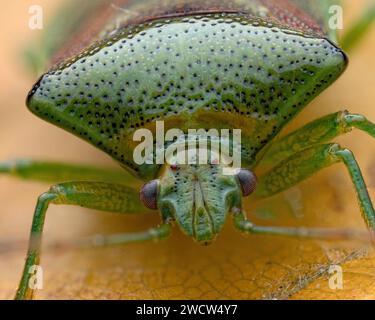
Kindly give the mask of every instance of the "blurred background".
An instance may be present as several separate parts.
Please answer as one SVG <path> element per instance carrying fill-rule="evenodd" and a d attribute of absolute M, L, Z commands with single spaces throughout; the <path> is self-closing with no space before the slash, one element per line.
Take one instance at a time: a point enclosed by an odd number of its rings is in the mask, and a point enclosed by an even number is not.
<path fill-rule="evenodd" d="M 214 244 L 206 248 L 199 247 L 175 228 L 171 239 L 158 244 L 150 243 L 102 249 L 66 250 L 62 247 L 54 250 L 46 248 L 41 256 L 44 273 L 44 289 L 38 293 L 37 298 L 67 299 L 102 298 L 106 299 L 175 298 L 285 298 L 300 299 L 336 298 L 375 299 L 375 255 L 367 243 L 351 241 L 341 242 L 311 241 L 265 236 L 244 237 L 236 232 L 228 220 L 223 232 Z M 30 158 L 117 167 L 115 163 L 103 153 L 68 133 L 33 116 L 25 107 L 25 98 L 36 78 L 27 72 L 21 53 L 26 46 L 41 37 L 42 30 L 29 30 L 29 6 L 37 4 L 43 6 L 45 22 L 56 13 L 63 0 L 17 0 L 8 2 L 0 14 L 0 118 L 0 160 L 19 158 Z M 245 206 L 249 216 L 255 223 L 267 225 L 293 225 L 365 228 L 345 166 L 338 165 L 323 171 L 289 191 L 261 203 L 246 202 Z M 38 195 L 47 190 L 48 185 L 21 181 L 5 176 L 0 176 L 0 299 L 13 298 L 22 270 L 33 212 Z M 288 131 L 322 115 L 344 109 L 363 114 L 375 122 L 375 27 L 373 27 L 357 48 L 350 53 L 350 66 L 343 76 L 304 110 Z M 47 214 L 44 236 L 44 246 L 54 242 L 90 234 L 133 231 L 138 231 L 156 225 L 160 220 L 157 215 L 122 216 L 67 206 L 51 206 Z M 371 196 L 375 201 L 375 141 L 362 132 L 355 131 L 336 140 L 354 152 L 363 171 Z M 328 287 L 329 266 L 333 264 L 340 264 L 344 271 L 344 289 L 334 291 Z M 345 1 L 345 29 L 364 10 L 368 0 Z"/>

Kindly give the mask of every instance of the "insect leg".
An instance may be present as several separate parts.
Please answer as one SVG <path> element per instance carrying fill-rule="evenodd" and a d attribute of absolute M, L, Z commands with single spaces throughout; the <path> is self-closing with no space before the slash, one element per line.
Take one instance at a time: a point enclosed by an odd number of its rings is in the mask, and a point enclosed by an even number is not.
<path fill-rule="evenodd" d="M 238 212 L 234 214 L 234 224 L 236 228 L 242 232 L 253 234 L 278 235 L 299 238 L 308 238 L 330 240 L 357 239 L 365 240 L 369 240 L 370 236 L 366 233 L 360 231 L 356 231 L 348 229 L 317 228 L 295 227 L 288 227 L 266 226 L 258 226 L 249 221 L 242 212 Z"/>
<path fill-rule="evenodd" d="M 273 142 L 266 152 L 266 153 L 259 163 L 260 166 L 275 166 L 280 162 L 296 153 L 312 146 L 322 144 L 330 141 L 340 135 L 349 132 L 354 128 L 357 128 L 367 133 L 375 138 L 375 124 L 366 119 L 364 116 L 357 114 L 352 114 L 347 111 L 340 111 L 320 118 L 285 136 Z"/>
<path fill-rule="evenodd" d="M 363 37 L 369 30 L 372 24 L 375 20 L 375 4 L 371 3 L 363 12 L 361 16 L 354 23 L 350 28 L 344 35 L 340 42 L 343 49 L 346 51 L 352 50 L 360 41 Z"/>
<path fill-rule="evenodd" d="M 90 247 L 88 248 L 97 247 L 101 247 L 126 244 L 137 242 L 142 242 L 152 240 L 161 240 L 165 239 L 170 235 L 171 229 L 170 224 L 163 224 L 159 226 L 142 232 L 130 233 L 125 233 L 105 235 L 100 235 L 88 237 L 84 238 L 77 242 L 73 243 L 73 246 L 79 248 Z"/>
<path fill-rule="evenodd" d="M 255 195 L 259 197 L 267 197 L 287 189 L 301 181 L 311 176 L 320 170 L 331 165 L 339 162 L 344 163 L 347 168 L 354 186 L 361 211 L 364 219 L 369 229 L 375 232 L 375 212 L 359 167 L 354 156 L 350 150 L 341 148 L 338 144 L 325 144 L 311 147 L 295 154 L 282 162 L 259 178 Z"/>
<path fill-rule="evenodd" d="M 15 159 L 17 160 L 4 161 L 0 162 L 0 174 L 6 174 L 23 179 L 37 181 L 53 183 L 64 181 L 104 181 L 113 183 L 128 184 L 132 184 L 138 180 L 125 170 L 92 167 L 83 165 L 79 165 L 41 161 L 35 161 L 27 159 Z"/>
<path fill-rule="evenodd" d="M 36 205 L 31 230 L 27 255 L 23 273 L 16 296 L 17 299 L 28 299 L 32 298 L 34 290 L 29 287 L 30 279 L 33 276 L 28 272 L 34 267 L 39 265 L 41 241 L 46 212 L 50 204 L 77 205 L 88 208 L 99 210 L 121 213 L 137 213 L 146 212 L 141 203 L 137 192 L 123 185 L 95 182 L 68 182 L 53 186 L 39 197 Z M 147 240 L 146 234 L 141 234 L 138 238 L 133 236 L 128 239 L 129 241 L 134 240 Z M 151 232 L 149 236 L 157 237 L 160 233 Z"/>
<path fill-rule="evenodd" d="M 54 55 L 56 54 L 73 34 L 82 27 L 82 25 L 86 24 L 89 17 L 93 14 L 100 4 L 101 0 L 87 1 L 82 2 L 78 7 L 75 1 L 70 0 L 64 5 L 58 11 L 47 24 L 43 29 L 44 30 L 39 41 L 35 43 L 35 41 L 24 50 L 23 55 L 25 61 L 27 65 L 34 74 L 41 74 L 49 64 Z M 60 35 L 57 37 L 52 35 Z"/>

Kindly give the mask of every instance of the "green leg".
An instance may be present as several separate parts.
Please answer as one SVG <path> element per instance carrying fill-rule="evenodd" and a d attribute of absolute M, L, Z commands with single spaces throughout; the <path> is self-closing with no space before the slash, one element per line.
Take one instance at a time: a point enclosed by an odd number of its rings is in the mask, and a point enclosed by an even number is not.
<path fill-rule="evenodd" d="M 72 0 L 62 2 L 65 3 L 59 9 L 56 14 L 51 17 L 48 21 L 38 42 L 34 39 L 23 52 L 23 56 L 31 71 L 37 76 L 44 72 L 50 63 L 53 56 L 75 32 L 88 22 L 88 19 L 98 8 L 102 8 L 103 2 L 102 0 L 81 1 L 79 6 L 76 5 L 77 2 Z"/>
<path fill-rule="evenodd" d="M 347 229 L 314 228 L 296 227 L 285 227 L 263 226 L 259 226 L 255 225 L 248 220 L 247 219 L 243 212 L 236 212 L 234 215 L 234 224 L 236 228 L 242 232 L 247 233 L 253 234 L 272 235 L 277 235 L 290 237 L 297 238 L 310 238 L 314 239 L 335 240 L 353 239 L 368 240 L 370 239 L 368 233 L 364 233 L 360 231 L 355 231 Z"/>
<path fill-rule="evenodd" d="M 352 50 L 360 41 L 363 37 L 369 30 L 375 20 L 375 3 L 371 0 L 371 4 L 364 10 L 361 16 L 351 27 L 344 35 L 340 42 L 343 49 L 346 51 Z"/>
<path fill-rule="evenodd" d="M 133 190 L 122 185 L 94 182 L 68 182 L 52 186 L 48 192 L 42 194 L 38 199 L 34 214 L 31 231 L 27 256 L 23 273 L 15 299 L 31 299 L 35 290 L 30 287 L 31 275 L 29 270 L 33 270 L 33 266 L 38 266 L 40 261 L 40 255 L 41 241 L 46 212 L 50 204 L 55 204 L 78 205 L 83 207 L 106 211 L 122 213 L 139 213 L 145 211 L 138 198 L 138 193 Z M 144 233 L 134 234 L 126 236 L 109 238 L 103 243 L 117 243 L 121 242 L 126 243 L 161 238 L 165 238 L 169 232 L 169 226 L 162 225 L 161 227 Z"/>
<path fill-rule="evenodd" d="M 375 231 L 375 212 L 359 167 L 351 151 L 347 149 L 342 149 L 336 144 L 326 144 L 311 147 L 300 152 L 283 161 L 267 173 L 260 177 L 255 194 L 259 197 L 268 197 L 287 189 L 316 173 L 318 171 L 335 163 L 341 162 L 344 163 L 348 170 L 357 195 L 360 208 L 364 219 L 368 227 L 371 231 Z"/>
<path fill-rule="evenodd" d="M 354 128 L 357 128 L 367 133 L 375 138 L 375 124 L 366 119 L 364 116 L 357 114 L 352 114 L 347 111 L 340 111 L 320 118 L 289 134 L 272 143 L 259 163 L 260 166 L 273 166 L 299 152 L 314 145 L 317 145 L 328 142 L 340 135 L 349 132 Z"/>
<path fill-rule="evenodd" d="M 16 160 L 6 161 L 0 162 L 0 174 L 7 174 L 24 179 L 44 182 L 55 183 L 63 181 L 76 181 L 80 180 L 89 181 L 104 181 L 113 183 L 130 184 L 139 181 L 124 170 L 109 169 L 92 167 L 87 166 L 58 163 L 52 162 L 36 161 L 25 159 L 18 159 Z"/>
<path fill-rule="evenodd" d="M 125 233 L 106 235 L 100 235 L 84 238 L 77 242 L 72 243 L 74 247 L 81 247 L 86 248 L 110 246 L 117 245 L 154 240 L 163 240 L 167 238 L 170 234 L 171 228 L 170 224 L 163 224 L 155 228 L 152 228 L 143 232 L 131 233 Z"/>

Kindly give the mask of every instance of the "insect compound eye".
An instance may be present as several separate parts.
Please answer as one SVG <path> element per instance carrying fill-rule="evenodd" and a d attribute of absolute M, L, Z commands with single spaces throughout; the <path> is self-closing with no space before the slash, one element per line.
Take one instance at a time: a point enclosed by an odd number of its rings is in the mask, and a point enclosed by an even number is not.
<path fill-rule="evenodd" d="M 152 209 L 157 209 L 157 202 L 158 184 L 158 180 L 153 180 L 149 182 L 145 184 L 144 184 L 140 191 L 140 199 L 147 208 Z"/>
<path fill-rule="evenodd" d="M 257 179 L 254 173 L 249 170 L 244 169 L 240 169 L 238 173 L 237 172 L 237 177 L 240 184 L 243 196 L 247 196 L 254 192 L 256 186 L 257 180 Z"/>

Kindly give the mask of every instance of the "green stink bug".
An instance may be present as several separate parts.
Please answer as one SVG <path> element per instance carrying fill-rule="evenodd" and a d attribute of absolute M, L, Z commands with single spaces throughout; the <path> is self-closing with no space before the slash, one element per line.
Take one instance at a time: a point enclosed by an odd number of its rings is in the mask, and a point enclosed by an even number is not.
<path fill-rule="evenodd" d="M 219 232 L 228 213 L 233 213 L 236 227 L 245 232 L 260 232 L 302 236 L 324 236 L 330 233 L 320 230 L 257 227 L 247 221 L 241 211 L 241 195 L 247 195 L 254 189 L 255 179 L 252 172 L 260 162 L 269 162 L 275 167 L 263 177 L 259 177 L 255 193 L 260 197 L 266 197 L 289 187 L 324 167 L 341 160 L 347 164 L 356 186 L 361 207 L 371 229 L 374 223 L 373 209 L 356 162 L 350 152 L 324 143 L 355 125 L 373 135 L 373 125 L 361 116 L 342 113 L 327 116 L 272 144 L 279 131 L 310 101 L 336 79 L 344 70 L 347 62 L 345 54 L 325 36 L 325 31 L 303 14 L 296 1 L 289 9 L 301 12 L 293 25 L 284 20 L 277 4 L 270 2 L 250 1 L 244 6 L 219 4 L 212 9 L 197 5 L 169 7 L 167 13 L 157 12 L 150 17 L 124 17 L 124 25 L 114 32 L 105 32 L 102 41 L 95 44 L 73 58 L 55 66 L 39 80 L 29 95 L 27 104 L 30 110 L 39 116 L 79 136 L 102 149 L 139 177 L 148 180 L 158 178 L 142 188 L 141 197 L 149 208 L 158 207 L 162 214 L 163 225 L 148 232 L 120 238 L 124 242 L 163 238 L 169 233 L 169 224 L 173 219 L 190 236 L 202 243 L 210 242 Z M 184 132 L 189 128 L 243 128 L 242 162 L 248 170 L 240 171 L 237 176 L 225 177 L 220 174 L 221 164 L 216 166 L 180 166 L 176 168 L 151 165 L 136 166 L 132 160 L 132 134 L 136 128 L 151 127 L 156 119 L 163 119 L 167 128 L 180 127 Z M 92 208 L 130 213 L 139 209 L 136 193 L 128 187 L 107 183 L 71 182 L 55 186 L 39 198 L 33 226 L 31 245 L 25 270 L 39 262 L 39 237 L 48 203 L 76 204 Z M 31 162 L 18 162 L 12 169 L 14 173 L 48 169 L 47 165 L 35 164 Z M 30 276 L 25 272 L 18 294 L 18 298 L 29 297 L 32 292 L 26 287 Z M 99 180 L 106 173 L 96 175 L 88 170 L 93 180 Z M 66 180 L 75 180 L 83 172 L 74 173 Z M 311 134 L 318 127 L 319 136 Z"/>

